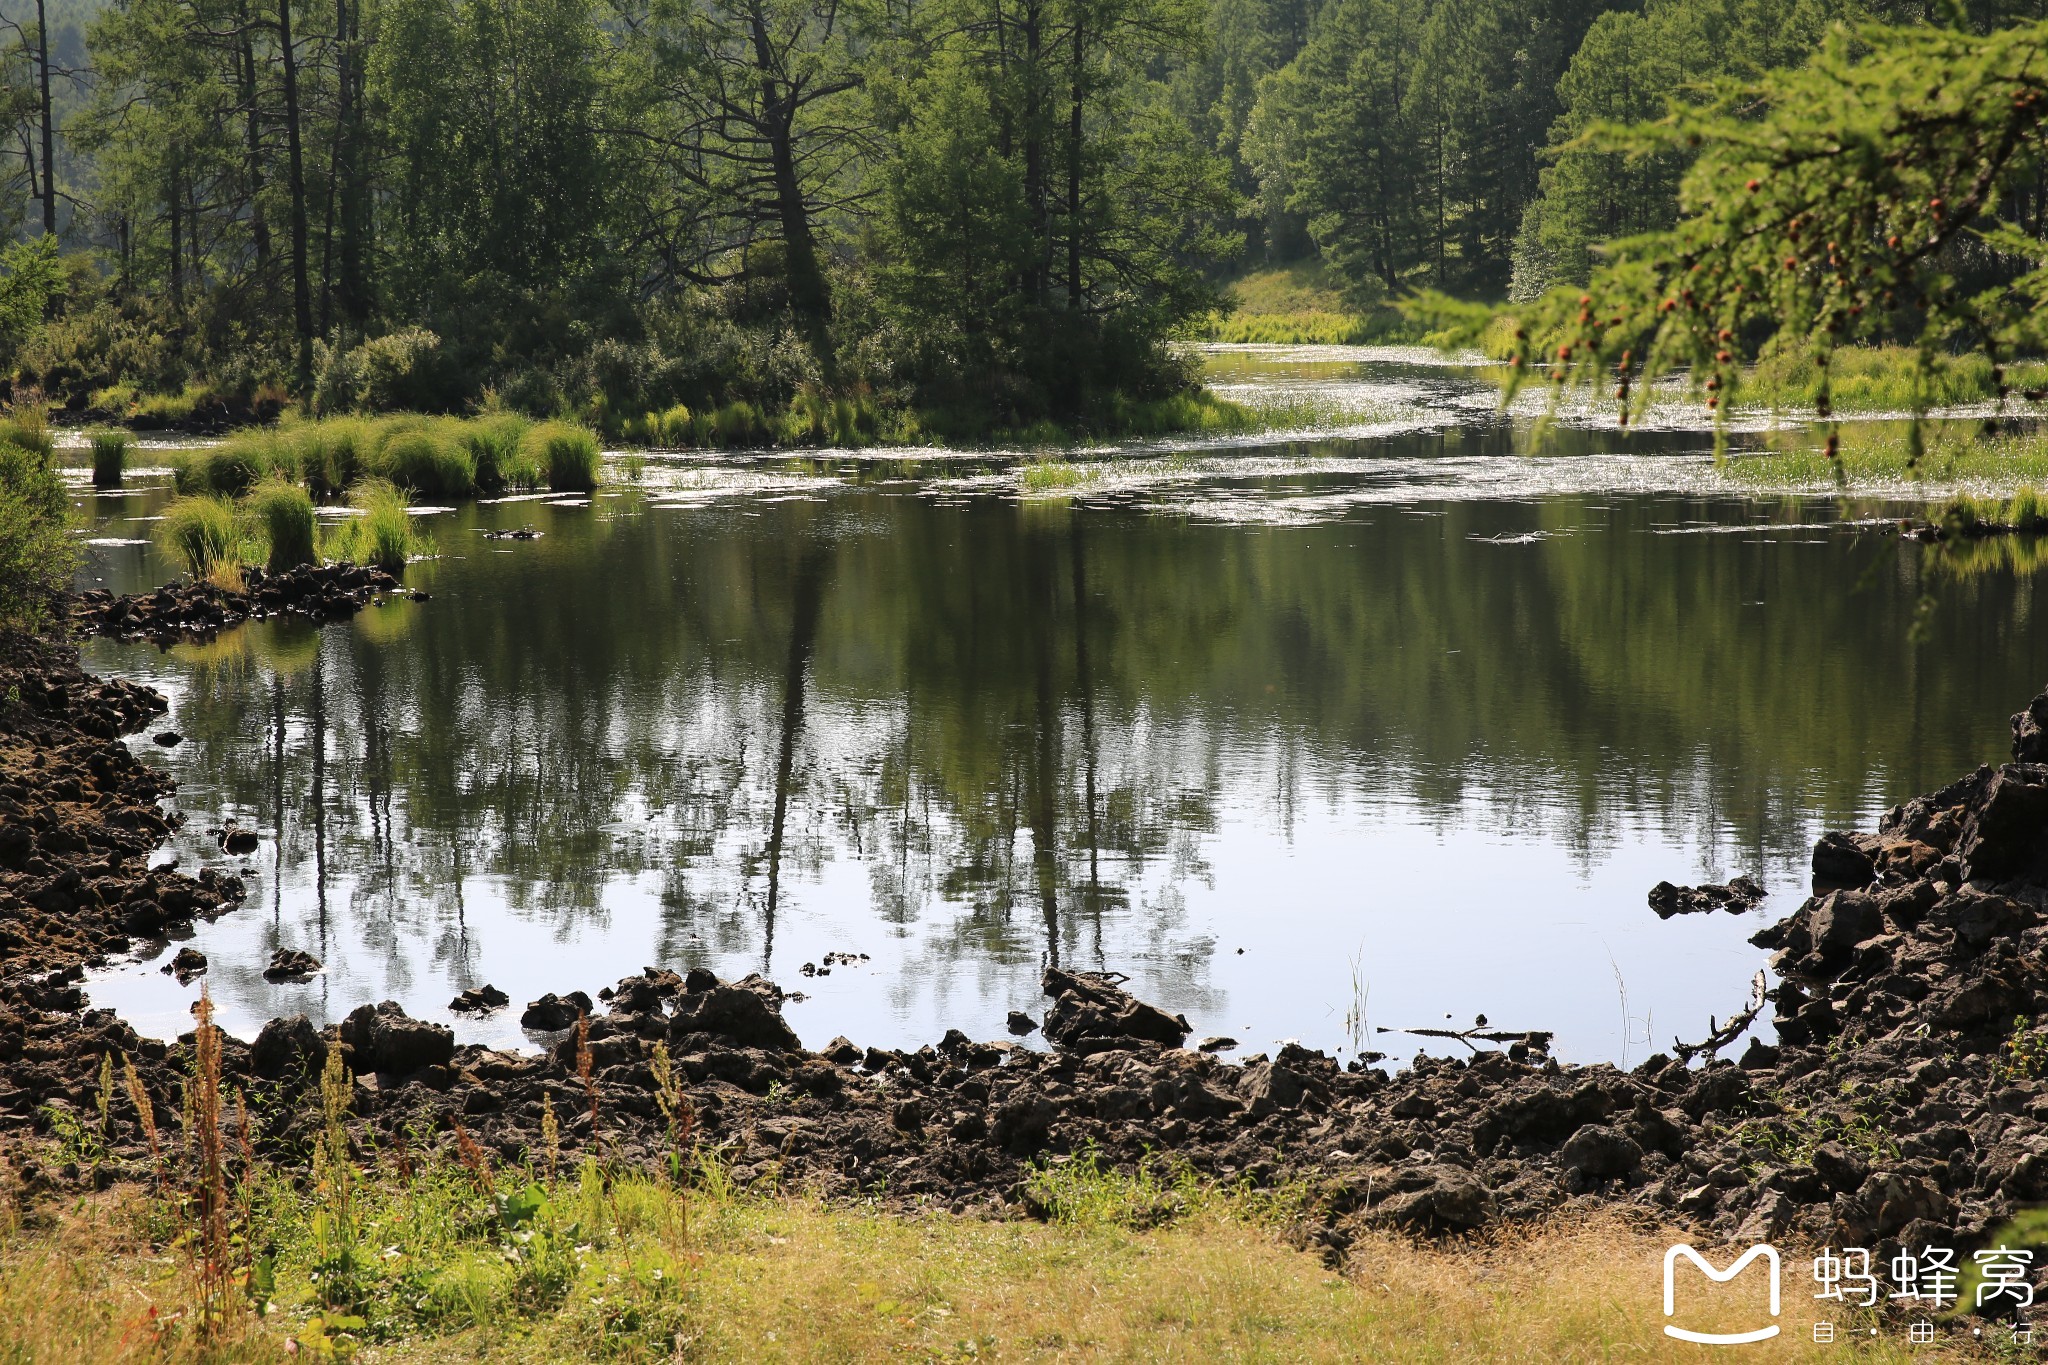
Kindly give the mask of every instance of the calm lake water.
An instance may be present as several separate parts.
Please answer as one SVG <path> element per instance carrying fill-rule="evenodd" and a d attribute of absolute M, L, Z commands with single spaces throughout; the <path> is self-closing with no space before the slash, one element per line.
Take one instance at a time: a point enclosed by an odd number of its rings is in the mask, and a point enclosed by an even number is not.
<path fill-rule="evenodd" d="M 393 601 L 331 628 L 261 622 L 199 646 L 87 645 L 88 664 L 163 690 L 182 747 L 134 746 L 175 775 L 188 825 L 164 856 L 250 871 L 247 905 L 195 933 L 224 1022 L 239 1034 L 284 1011 L 327 1020 L 387 997 L 473 1041 L 520 1044 L 519 1004 L 546 991 L 595 990 L 645 965 L 765 973 L 808 997 L 787 1011 L 805 1041 L 914 1046 L 953 1028 L 996 1038 L 1011 1008 L 1038 1014 L 1043 963 L 1124 971 L 1137 993 L 1257 1049 L 1291 1037 L 1327 1049 L 1414 1050 L 1389 1028 L 1471 1023 L 1554 1030 L 1564 1059 L 1638 1059 L 1740 1007 L 1764 955 L 1744 940 L 1799 900 L 1812 838 L 2003 755 L 2007 718 L 2048 678 L 2048 634 L 2032 621 L 2035 576 L 1999 568 L 1965 577 L 1866 522 L 1894 507 L 1811 496 L 1742 497 L 1712 469 L 1708 436 L 1673 419 L 1627 439 L 1586 413 L 1533 456 L 1528 416 L 1500 414 L 1482 374 L 1421 355 L 1318 349 L 1214 354 L 1216 383 L 1314 408 L 1317 431 L 1188 449 L 1157 442 L 1097 453 L 1052 476 L 1003 458 L 853 454 L 624 460 L 596 498 L 515 500 L 431 516 L 441 555 L 409 572 L 430 602 Z M 172 575 L 142 539 L 165 491 L 145 476 L 124 496 L 79 495 L 95 522 L 85 579 L 132 591 Z M 189 991 L 158 972 L 163 956 L 95 974 L 90 995 L 159 1035 L 187 1030 Z M 1644 902 L 1653 882 L 1717 880 L 1757 874 L 1772 894 L 1756 913 L 1657 921 Z M 272 985 L 260 977 L 274 947 L 305 948 L 327 965 L 310 984 Z M 516 1003 L 482 1022 L 449 1015 L 452 995 L 488 981 Z M 224 858 L 202 832 L 229 817 L 263 832 L 256 855 Z M 515 543 L 481 534 L 522 525 L 543 535 Z M 866 955 L 815 978 L 828 953 Z"/>

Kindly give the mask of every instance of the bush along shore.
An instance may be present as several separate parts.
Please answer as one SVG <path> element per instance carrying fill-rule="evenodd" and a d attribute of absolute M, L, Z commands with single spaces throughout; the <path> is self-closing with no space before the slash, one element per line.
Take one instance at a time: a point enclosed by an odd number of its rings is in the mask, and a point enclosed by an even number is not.
<path fill-rule="evenodd" d="M 330 1192 L 352 1162 L 444 1162 L 449 1169 L 572 1167 L 679 1180 L 715 1167 L 719 1180 L 1007 1217 L 1052 1214 L 1044 1172 L 1066 1164 L 1138 1174 L 1167 1163 L 1189 1181 L 1290 1192 L 1301 1238 L 1336 1262 L 1366 1229 L 1461 1234 L 1595 1206 L 1631 1210 L 1721 1238 L 1864 1246 L 1886 1259 L 1902 1245 L 1975 1247 L 2023 1204 L 2048 1198 L 2048 1026 L 2048 851 L 2048 692 L 2013 719 L 2012 760 L 1892 809 L 1874 834 L 1829 833 L 1815 848 L 1813 898 L 1755 940 L 1774 952 L 1781 983 L 1704 1039 L 1633 1067 L 1560 1065 L 1543 1034 L 1464 1034 L 1471 1056 L 1425 1057 L 1394 1073 L 1293 1046 L 1231 1064 L 1189 1046 L 1186 1020 L 1131 997 L 1115 976 L 1049 968 L 1040 1020 L 1049 1052 L 952 1033 L 915 1051 L 798 1043 L 774 982 L 647 968 L 589 996 L 573 990 L 526 1004 L 520 1021 L 554 1044 L 536 1055 L 456 1045 L 449 1029 L 370 1001 L 324 1030 L 303 1016 L 273 1020 L 248 1044 L 206 1028 L 169 1043 L 142 1038 L 109 1011 L 83 1009 L 80 970 L 238 903 L 236 878 L 146 867 L 169 822 L 155 804 L 167 786 L 118 740 L 163 708 L 146 690 L 83 676 L 62 648 L 16 641 L 0 668 L 0 945 L 12 970 L 0 987 L 0 1117 L 45 1139 L 15 1162 L 27 1199 L 89 1183 L 144 1182 L 217 1192 L 258 1169 Z M 1779 1039 L 1719 1057 L 1767 1012 Z M 481 987 L 457 1008 L 510 1008 Z"/>

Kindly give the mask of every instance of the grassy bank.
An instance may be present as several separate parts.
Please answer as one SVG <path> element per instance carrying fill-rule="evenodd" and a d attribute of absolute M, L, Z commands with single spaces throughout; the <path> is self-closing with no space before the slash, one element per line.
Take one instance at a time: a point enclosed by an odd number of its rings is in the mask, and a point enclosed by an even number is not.
<path fill-rule="evenodd" d="M 250 1295 L 242 1275 L 208 1293 L 173 1202 L 133 1188 L 11 1214 L 0 1228 L 0 1338 L 20 1360 L 263 1360 L 285 1353 L 394 1360 L 966 1360 L 1691 1361 L 1699 1350 L 1661 1336 L 1661 1256 L 1668 1238 L 1602 1218 L 1476 1244 L 1418 1244 L 1387 1233 L 1359 1239 L 1343 1272 L 1289 1246 L 1285 1200 L 1073 1172 L 1039 1180 L 1054 1215 L 1049 1222 L 887 1211 L 723 1185 L 713 1167 L 686 1192 L 644 1177 L 605 1178 L 591 1165 L 557 1179 L 431 1163 L 402 1175 L 389 1154 L 355 1174 L 345 1215 L 335 1213 L 334 1175 L 313 1190 L 262 1177 L 238 1197 L 252 1246 L 266 1249 Z M 1908 1359 L 1904 1345 L 1814 1346 L 1798 1295 L 1787 1294 L 1787 1337 L 1751 1351 L 1759 1359 L 1890 1361 Z"/>
<path fill-rule="evenodd" d="M 1924 361 L 1916 350 L 1897 346 L 1860 346 L 1835 349 L 1824 371 L 1805 348 L 1780 350 L 1766 355 L 1746 373 L 1732 400 L 1739 407 L 1798 409 L 1814 407 L 1824 372 L 1830 380 L 1830 400 L 1836 413 L 1906 412 L 1991 402 L 1997 398 L 1998 381 L 1992 364 L 1983 354 L 1936 355 Z M 2017 392 L 2048 384 L 2048 364 L 2030 361 L 2013 363 L 2003 371 L 2016 410 L 2027 409 Z"/>
<path fill-rule="evenodd" d="M 1361 315 L 1346 302 L 1323 265 L 1313 260 L 1249 274 L 1230 284 L 1226 291 L 1233 306 L 1229 312 L 1212 316 L 1200 335 L 1202 340 L 1230 343 L 1305 344 L 1402 344 L 1424 342 L 1426 330 L 1391 308 L 1378 308 Z"/>
<path fill-rule="evenodd" d="M 1931 419 L 1923 423 L 1917 445 L 1908 422 L 1842 422 L 1839 461 L 1827 458 L 1823 435 L 1803 429 L 1769 433 L 1765 450 L 1734 455 L 1725 465 L 1725 476 L 1757 489 L 1844 481 L 1848 486 L 1929 484 L 1960 485 L 1975 490 L 2008 492 L 2023 484 L 2048 484 L 2048 432 L 2019 430 L 1984 436 L 1982 422 L 1974 419 Z"/>

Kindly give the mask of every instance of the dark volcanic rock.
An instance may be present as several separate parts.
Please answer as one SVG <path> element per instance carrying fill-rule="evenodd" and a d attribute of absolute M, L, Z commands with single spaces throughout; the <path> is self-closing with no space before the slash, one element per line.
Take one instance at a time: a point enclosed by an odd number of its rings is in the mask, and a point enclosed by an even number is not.
<path fill-rule="evenodd" d="M 310 1076 L 316 1074 L 324 1063 L 325 1046 L 319 1033 L 304 1014 L 268 1020 L 250 1049 L 250 1066 L 257 1076 L 275 1080 L 291 1075 Z"/>
<path fill-rule="evenodd" d="M 263 973 L 265 979 L 274 983 L 305 981 L 322 970 L 322 963 L 306 952 L 293 949 L 278 949 L 273 952 L 270 964 Z"/>
<path fill-rule="evenodd" d="M 1859 889 L 1868 885 L 1876 876 L 1875 856 L 1880 843 L 1875 837 L 1839 832 L 1830 832 L 1823 835 L 1815 848 L 1812 861 L 1813 887 L 1815 895 L 1834 889 Z"/>
<path fill-rule="evenodd" d="M 206 955 L 189 946 L 179 950 L 172 960 L 161 969 L 164 974 L 173 975 L 180 984 L 188 984 L 208 970 L 209 964 Z"/>
<path fill-rule="evenodd" d="M 576 991 L 565 997 L 550 992 L 529 1003 L 522 1014 L 520 1021 L 522 1028 L 541 1033 L 561 1032 L 575 1026 L 578 1018 L 590 1014 L 594 1004 L 584 992 Z"/>
<path fill-rule="evenodd" d="M 796 1036 L 780 1014 L 781 992 L 771 984 L 755 976 L 730 985 L 720 984 L 704 990 L 689 991 L 676 998 L 676 1012 L 669 1026 L 671 1035 L 680 1041 L 694 1035 L 710 1035 L 729 1040 L 739 1046 L 789 1052 L 801 1047 Z"/>
<path fill-rule="evenodd" d="M 374 1006 L 365 1005 L 352 1012 L 340 1028 L 340 1040 L 352 1050 L 355 1070 L 404 1075 L 451 1061 L 454 1050 L 453 1032 L 445 1026 L 410 1018 L 396 1002 L 386 1001 Z"/>
<path fill-rule="evenodd" d="M 485 1013 L 509 1005 L 510 999 L 507 994 L 492 985 L 486 984 L 463 991 L 451 1000 L 449 1008 L 453 1013 Z"/>
<path fill-rule="evenodd" d="M 1120 988 L 1123 978 L 1115 974 L 1073 973 L 1049 967 L 1042 977 L 1043 992 L 1055 1002 L 1046 1012 L 1043 1027 L 1046 1038 L 1061 1048 L 1081 1053 L 1126 1048 L 1148 1043 L 1177 1048 L 1191 1030 L 1187 1021 L 1136 999 Z"/>
<path fill-rule="evenodd" d="M 1038 1029 L 1038 1023 L 1027 1014 L 1021 1011 L 1011 1010 L 1008 1015 L 1006 1025 L 1008 1032 L 1015 1036 L 1026 1036 Z"/>
<path fill-rule="evenodd" d="M 325 622 L 354 615 L 381 593 L 398 588 L 398 580 L 382 570 L 346 564 L 304 566 L 273 574 L 256 567 L 244 571 L 244 591 L 234 593 L 210 582 L 179 582 L 142 595 L 118 596 L 101 589 L 80 593 L 72 600 L 71 621 L 76 632 L 148 640 L 165 646 L 181 638 L 207 638 L 247 620 L 289 613 Z"/>
<path fill-rule="evenodd" d="M 1720 910 L 1730 913 L 1743 913 L 1763 901 L 1765 890 L 1759 883 L 1749 877 L 1737 877 L 1724 885 L 1704 885 L 1696 887 L 1680 887 L 1668 882 L 1659 882 L 1648 894 L 1648 905 L 1660 918 L 1667 919 L 1679 914 L 1698 913 Z"/>

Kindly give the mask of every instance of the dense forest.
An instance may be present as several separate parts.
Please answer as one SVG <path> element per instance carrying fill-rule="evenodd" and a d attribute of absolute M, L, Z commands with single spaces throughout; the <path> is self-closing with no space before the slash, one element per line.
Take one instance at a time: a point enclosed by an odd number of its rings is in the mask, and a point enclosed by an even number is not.
<path fill-rule="evenodd" d="M 1930 14 L 1915 0 L 1561 0 L 694 0 L 6 0 L 0 19 L 0 214 L 0 376 L 73 409 L 133 417 L 262 412 L 296 401 L 313 410 L 505 407 L 619 428 L 626 415 L 745 402 L 775 411 L 804 398 L 851 400 L 856 424 L 914 411 L 935 432 L 1094 419 L 1187 389 L 1188 373 L 1169 343 L 1211 315 L 1233 273 L 1318 258 L 1361 312 L 1425 289 L 1496 303 L 1587 280 L 1600 242 L 1673 226 L 1692 155 L 1683 140 L 1626 148 L 1588 134 L 1713 101 L 1722 82 L 1804 64 L 1843 23 L 1868 20 L 1989 32 L 2041 17 L 2038 0 L 1987 0 Z M 2040 236 L 2042 168 L 2000 168 L 2032 186 L 2032 231 Z"/>

